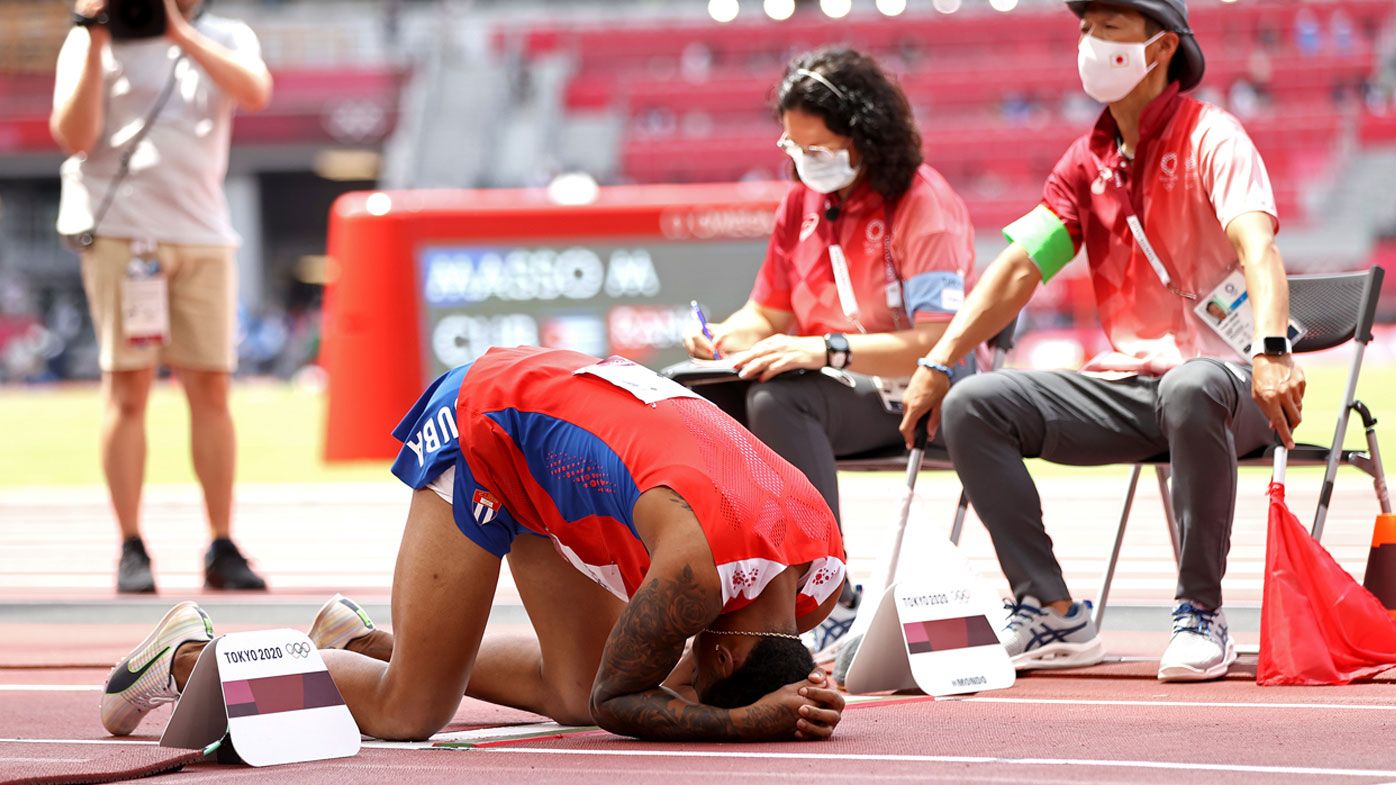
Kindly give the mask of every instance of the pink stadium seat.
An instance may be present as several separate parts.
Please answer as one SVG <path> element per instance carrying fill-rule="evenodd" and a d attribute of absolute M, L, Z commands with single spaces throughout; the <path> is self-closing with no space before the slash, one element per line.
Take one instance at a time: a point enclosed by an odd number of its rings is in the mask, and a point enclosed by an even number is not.
<path fill-rule="evenodd" d="M 825 44 L 848 43 L 878 56 L 900 79 L 919 115 L 929 159 L 964 193 L 978 224 L 994 227 L 1017 216 L 1035 200 L 1046 172 L 1084 127 L 1061 117 L 1063 101 L 1080 89 L 1070 52 L 1077 34 L 1073 19 L 1056 11 L 1017 11 L 1012 26 L 996 15 L 922 15 L 892 20 L 865 18 L 836 23 L 811 14 L 778 24 L 759 19 L 718 26 L 705 21 L 641 22 L 625 26 L 539 27 L 526 31 L 527 52 L 568 52 L 578 63 L 565 97 L 568 110 L 611 109 L 628 115 L 619 176 L 627 182 L 719 181 L 757 172 L 783 172 L 784 162 L 772 143 L 778 131 L 770 112 L 773 83 L 790 54 Z M 1341 128 L 1335 101 L 1346 100 L 1374 70 L 1374 36 L 1394 15 L 1390 0 L 1340 0 L 1320 5 L 1280 0 L 1266 3 L 1194 6 L 1193 25 L 1209 58 L 1205 88 L 1225 104 L 1232 86 L 1245 79 L 1261 97 L 1242 119 L 1267 160 L 1285 219 L 1301 221 L 1304 184 L 1328 173 Z M 679 90 L 685 46 L 704 46 L 711 64 Z M 1396 135 L 1396 121 L 1367 112 L 1361 124 L 1362 138 L 1389 139 Z M 1302 8 L 1316 20 L 1321 35 L 1308 49 L 1300 47 L 1293 25 Z M 683 141 L 723 150 L 723 155 L 672 156 L 675 132 Z M 1007 99 L 1034 105 L 1026 131 L 1002 111 Z M 1332 33 L 1334 16 L 1341 12 L 1349 19 L 1352 36 L 1341 42 Z"/>

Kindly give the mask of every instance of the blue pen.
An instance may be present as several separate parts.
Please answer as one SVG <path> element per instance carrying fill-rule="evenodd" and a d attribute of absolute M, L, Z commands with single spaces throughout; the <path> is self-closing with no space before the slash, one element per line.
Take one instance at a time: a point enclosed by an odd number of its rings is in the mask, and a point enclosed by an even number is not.
<path fill-rule="evenodd" d="M 701 328 L 703 335 L 714 345 L 712 359 L 717 360 L 722 359 L 716 348 L 714 337 L 709 327 L 704 314 L 699 304 L 696 300 L 691 300 L 691 309 Z"/>

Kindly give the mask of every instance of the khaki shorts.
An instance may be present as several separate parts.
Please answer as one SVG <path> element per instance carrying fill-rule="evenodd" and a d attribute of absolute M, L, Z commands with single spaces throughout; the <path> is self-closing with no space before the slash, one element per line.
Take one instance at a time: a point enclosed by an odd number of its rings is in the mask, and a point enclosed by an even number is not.
<path fill-rule="evenodd" d="M 161 363 L 178 369 L 234 371 L 236 367 L 236 273 L 235 251 L 234 247 L 159 244 L 155 252 L 168 281 L 170 336 L 168 345 L 130 345 L 123 334 L 120 303 L 122 279 L 131 256 L 131 242 L 124 239 L 97 237 L 93 246 L 82 253 L 82 277 L 100 350 L 100 366 L 104 372 L 139 370 Z"/>

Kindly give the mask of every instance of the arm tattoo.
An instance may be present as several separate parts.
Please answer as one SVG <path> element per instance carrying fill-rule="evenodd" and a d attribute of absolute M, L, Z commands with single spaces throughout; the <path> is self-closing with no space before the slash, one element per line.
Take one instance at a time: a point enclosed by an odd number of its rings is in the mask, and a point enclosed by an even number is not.
<path fill-rule="evenodd" d="M 720 599 L 699 584 L 691 567 L 686 565 L 676 577 L 654 577 L 637 590 L 609 636 L 591 697 L 592 714 L 600 726 L 615 733 L 653 740 L 730 740 L 772 737 L 793 731 L 793 722 L 778 706 L 744 710 L 747 717 L 738 723 L 733 711 L 690 702 L 660 686 L 680 658 L 685 640 L 705 627 L 718 614 Z"/>
<path fill-rule="evenodd" d="M 670 502 L 679 506 L 690 513 L 694 512 L 692 508 L 683 497 L 666 487 L 661 489 L 666 493 L 666 497 Z"/>

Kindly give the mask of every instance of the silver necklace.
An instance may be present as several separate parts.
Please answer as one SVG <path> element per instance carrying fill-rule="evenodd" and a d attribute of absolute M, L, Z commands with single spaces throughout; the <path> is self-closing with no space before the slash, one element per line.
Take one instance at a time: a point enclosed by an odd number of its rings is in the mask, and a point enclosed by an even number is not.
<path fill-rule="evenodd" d="M 769 631 L 765 632 L 757 631 L 735 630 L 722 630 L 704 629 L 703 632 L 716 635 L 735 635 L 759 637 L 775 637 L 796 640 L 800 640 L 800 636 L 796 634 L 785 633 Z"/>

